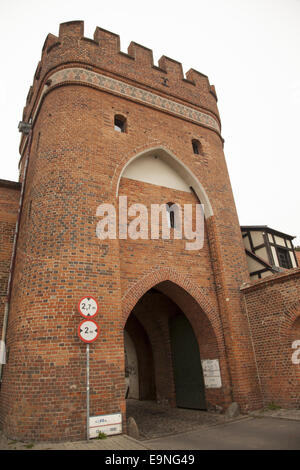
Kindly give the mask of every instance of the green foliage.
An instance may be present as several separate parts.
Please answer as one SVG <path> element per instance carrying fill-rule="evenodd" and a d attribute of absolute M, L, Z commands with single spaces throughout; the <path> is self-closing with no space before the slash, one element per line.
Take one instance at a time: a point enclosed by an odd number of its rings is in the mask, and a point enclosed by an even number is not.
<path fill-rule="evenodd" d="M 30 449 L 34 447 L 34 443 L 31 443 L 27 444 L 23 447 L 27 447 L 25 448 Z"/>
<path fill-rule="evenodd" d="M 277 405 L 273 402 L 269 403 L 266 407 L 266 410 L 278 410 L 282 408 L 278 405 Z"/>
<path fill-rule="evenodd" d="M 96 439 L 106 439 L 107 437 L 108 436 L 104 433 L 100 431 L 99 431 L 97 436 Z"/>

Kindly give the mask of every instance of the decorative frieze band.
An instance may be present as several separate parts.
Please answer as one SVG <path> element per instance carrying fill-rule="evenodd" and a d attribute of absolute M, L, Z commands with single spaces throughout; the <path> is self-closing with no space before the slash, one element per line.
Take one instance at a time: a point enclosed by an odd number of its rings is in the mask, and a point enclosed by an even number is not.
<path fill-rule="evenodd" d="M 220 126 L 216 119 L 205 113 L 198 111 L 193 108 L 183 105 L 155 94 L 101 74 L 81 68 L 66 68 L 56 72 L 49 77 L 51 81 L 51 87 L 66 82 L 78 82 L 92 85 L 100 89 L 109 91 L 121 95 L 166 111 L 189 120 L 202 124 L 211 128 L 220 133 Z M 49 89 L 48 86 L 43 92 Z"/>

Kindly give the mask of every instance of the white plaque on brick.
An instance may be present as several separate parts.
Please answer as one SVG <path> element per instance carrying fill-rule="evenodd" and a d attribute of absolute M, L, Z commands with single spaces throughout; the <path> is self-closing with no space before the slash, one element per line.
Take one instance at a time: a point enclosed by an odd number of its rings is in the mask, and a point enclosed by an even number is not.
<path fill-rule="evenodd" d="M 2 340 L 0 340 L 0 364 L 5 364 L 6 362 L 6 351 L 5 342 Z"/>
<path fill-rule="evenodd" d="M 220 388 L 222 387 L 221 376 L 220 372 L 219 361 L 218 359 L 210 360 L 206 359 L 201 361 L 202 365 L 204 379 L 205 387 L 208 388 Z"/>
<path fill-rule="evenodd" d="M 113 414 L 90 417 L 89 421 L 90 431 L 90 438 L 96 438 L 99 432 L 106 433 L 104 434 L 109 435 L 122 434 L 122 417 L 121 413 L 115 413 Z"/>

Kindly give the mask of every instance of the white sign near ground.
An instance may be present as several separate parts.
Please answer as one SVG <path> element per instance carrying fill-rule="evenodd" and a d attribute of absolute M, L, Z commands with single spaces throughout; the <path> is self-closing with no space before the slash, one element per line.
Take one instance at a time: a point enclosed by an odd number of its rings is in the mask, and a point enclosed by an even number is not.
<path fill-rule="evenodd" d="M 295 340 L 292 344 L 292 348 L 297 350 L 293 353 L 292 358 L 292 363 L 296 365 L 300 364 L 300 340 Z"/>
<path fill-rule="evenodd" d="M 2 340 L 0 340 L 0 364 L 5 364 L 6 362 L 6 351 L 5 342 Z"/>
<path fill-rule="evenodd" d="M 219 361 L 218 359 L 210 360 L 206 359 L 201 361 L 202 365 L 204 379 L 205 387 L 208 388 L 220 388 L 222 387 L 221 376 L 220 372 Z"/>
<path fill-rule="evenodd" d="M 90 438 L 96 438 L 99 432 L 106 433 L 104 434 L 109 435 L 122 434 L 122 417 L 121 413 L 115 413 L 113 414 L 90 417 L 89 421 L 90 431 Z"/>

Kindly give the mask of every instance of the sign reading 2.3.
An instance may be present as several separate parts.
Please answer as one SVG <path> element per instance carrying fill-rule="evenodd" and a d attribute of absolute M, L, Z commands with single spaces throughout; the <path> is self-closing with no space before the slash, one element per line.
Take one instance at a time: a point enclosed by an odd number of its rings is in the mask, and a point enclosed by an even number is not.
<path fill-rule="evenodd" d="M 97 301 L 92 297 L 84 297 L 79 301 L 78 306 L 78 310 L 81 315 L 86 318 L 90 318 L 94 317 L 98 313 L 98 309 L 99 309 Z"/>

